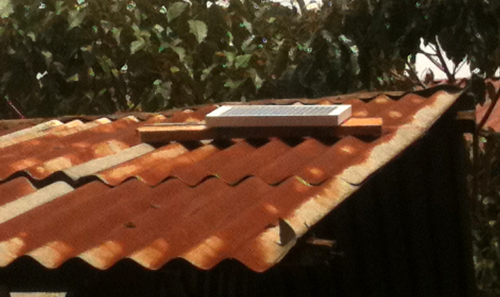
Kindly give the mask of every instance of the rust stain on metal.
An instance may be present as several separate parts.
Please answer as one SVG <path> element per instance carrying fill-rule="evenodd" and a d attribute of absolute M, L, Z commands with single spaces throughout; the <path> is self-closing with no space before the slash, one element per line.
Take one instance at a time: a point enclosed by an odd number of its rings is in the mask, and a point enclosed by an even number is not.
<path fill-rule="evenodd" d="M 494 131 L 495 132 L 500 132 L 500 102 L 498 102 L 494 108 L 485 124 L 484 129 L 488 130 L 490 129 Z M 484 105 L 480 106 L 477 106 L 476 111 L 476 122 L 478 123 L 482 120 L 491 104 L 491 101 L 487 101 Z"/>
<path fill-rule="evenodd" d="M 119 184 L 128 178 L 134 176 L 140 179 L 143 179 L 140 174 L 144 171 L 159 164 L 166 163 L 180 155 L 189 152 L 186 148 L 180 144 L 176 143 L 177 144 L 168 145 L 160 148 L 150 153 L 119 165 L 105 170 L 97 174 L 99 178 L 108 184 L 115 186 Z"/>
<path fill-rule="evenodd" d="M 200 121 L 217 106 L 213 105 L 159 114 L 138 114 L 139 118 L 123 117 L 113 122 L 107 119 L 99 119 L 86 123 L 79 121 L 34 127 L 0 136 L 0 233 L 0 267 L 6 266 L 25 254 L 49 268 L 57 268 L 69 259 L 78 257 L 99 269 L 107 269 L 126 257 L 149 269 L 159 269 L 172 259 L 183 258 L 199 268 L 209 269 L 228 258 L 236 259 L 255 271 L 265 271 L 280 261 L 295 244 L 295 237 L 301 237 L 314 225 L 361 186 L 365 180 L 413 143 L 454 103 L 460 94 L 437 92 L 428 98 L 402 93 L 366 93 L 317 99 L 263 100 L 250 104 L 351 104 L 353 116 L 363 118 L 383 118 L 383 135 L 369 141 L 352 136 L 344 136 L 337 139 L 320 139 L 310 138 L 286 139 L 272 138 L 260 141 L 234 139 L 223 142 L 172 143 L 154 147 L 142 143 L 136 129 L 145 124 Z M 45 180 L 58 172 L 64 172 L 75 180 L 87 180 L 69 185 L 57 180 Z M 48 181 L 39 189 L 34 186 L 36 180 Z M 92 176 L 99 178 L 92 181 L 84 179 Z"/>

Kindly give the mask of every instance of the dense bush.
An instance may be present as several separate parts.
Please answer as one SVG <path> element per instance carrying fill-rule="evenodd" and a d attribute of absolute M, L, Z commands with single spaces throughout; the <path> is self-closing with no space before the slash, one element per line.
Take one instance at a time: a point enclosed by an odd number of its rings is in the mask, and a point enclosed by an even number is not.
<path fill-rule="evenodd" d="M 479 164 L 479 192 L 474 209 L 473 218 L 473 237 L 474 261 L 476 268 L 476 277 L 478 286 L 483 296 L 499 296 L 500 294 L 500 195 L 500 134 L 484 131 L 480 137 Z"/>
<path fill-rule="evenodd" d="M 276 4 L 247 1 L 233 1 L 227 9 L 210 3 L 154 0 L 140 1 L 106 0 L 100 1 L 70 0 L 51 0 L 43 1 L 28 0 L 18 4 L 6 4 L 0 8 L 3 18 L 0 33 L 0 92 L 2 97 L 0 117 L 16 117 L 14 106 L 26 116 L 48 116 L 68 114 L 105 114 L 120 110 L 142 109 L 146 111 L 218 101 L 254 99 L 265 82 L 279 79 L 286 70 L 293 69 L 303 56 L 310 53 L 310 41 L 328 10 L 318 13 L 306 11 L 302 14 Z"/>
<path fill-rule="evenodd" d="M 444 49 L 457 61 L 467 57 L 486 73 L 494 64 L 498 42 L 498 24 L 492 15 L 500 10 L 496 1 L 462 0 L 451 6 L 449 1 L 399 1 L 357 0 L 327 1 L 319 11 L 304 10 L 304 1 L 298 1 L 302 9 L 290 9 L 266 0 L 231 0 L 227 9 L 203 0 L 188 2 L 180 0 L 44 0 L 3 0 L 0 4 L 0 118 L 65 115 L 70 114 L 105 114 L 120 110 L 140 110 L 149 111 L 210 102 L 247 100 L 268 97 L 315 97 L 364 89 L 409 88 L 415 83 L 404 76 L 405 68 L 411 66 L 419 49 L 420 38 L 435 43 L 438 35 Z M 476 54 L 485 50 L 492 54 Z"/>

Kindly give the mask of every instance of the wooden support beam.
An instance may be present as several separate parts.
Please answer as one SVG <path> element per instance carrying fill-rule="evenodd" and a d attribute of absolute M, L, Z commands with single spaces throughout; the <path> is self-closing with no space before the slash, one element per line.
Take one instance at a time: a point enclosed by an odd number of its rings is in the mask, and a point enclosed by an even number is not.
<path fill-rule="evenodd" d="M 138 128 L 142 141 L 149 143 L 161 143 L 173 141 L 192 141 L 210 139 L 248 138 L 289 137 L 315 137 L 319 138 L 334 137 L 340 137 L 348 135 L 361 136 L 380 136 L 382 133 L 382 118 L 351 118 L 339 126 L 325 127 L 216 127 L 207 127 L 203 122 L 199 123 L 173 123 L 146 125 Z"/>
<path fill-rule="evenodd" d="M 332 248 L 335 246 L 335 242 L 334 240 L 315 238 L 316 237 L 311 237 L 306 240 L 306 244 L 307 243 L 311 245 L 325 247 Z"/>

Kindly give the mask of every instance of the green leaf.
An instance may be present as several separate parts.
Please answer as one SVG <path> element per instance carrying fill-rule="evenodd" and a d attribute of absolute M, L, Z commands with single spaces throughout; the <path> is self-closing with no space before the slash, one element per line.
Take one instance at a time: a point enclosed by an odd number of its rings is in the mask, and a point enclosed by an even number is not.
<path fill-rule="evenodd" d="M 184 62 L 184 61 L 186 54 L 186 50 L 184 48 L 180 47 L 172 46 L 174 47 L 171 47 L 174 52 L 178 55 L 180 61 L 183 62 Z"/>
<path fill-rule="evenodd" d="M 133 54 L 140 50 L 145 46 L 145 42 L 144 39 L 141 38 L 131 43 L 130 50 L 131 50 L 131 54 Z"/>
<path fill-rule="evenodd" d="M 245 82 L 245 79 L 241 80 L 237 80 L 237 81 L 230 79 L 223 85 L 231 89 L 235 89 L 237 88 Z"/>
<path fill-rule="evenodd" d="M 113 68 L 111 70 L 112 75 L 116 78 L 118 78 L 120 75 L 120 73 L 117 69 Z"/>
<path fill-rule="evenodd" d="M 258 74 L 256 70 L 257 69 L 251 68 L 247 70 L 247 72 L 252 80 L 253 80 L 254 86 L 258 89 L 260 89 L 261 88 L 264 81 Z"/>
<path fill-rule="evenodd" d="M 14 12 L 12 4 L 10 0 L 0 0 L 0 17 L 2 18 L 6 18 L 8 17 Z"/>
<path fill-rule="evenodd" d="M 79 80 L 79 75 L 77 74 L 75 74 L 71 76 L 66 79 L 66 82 L 78 82 Z"/>
<path fill-rule="evenodd" d="M 225 56 L 227 60 L 227 66 L 232 66 L 236 58 L 236 53 L 232 52 L 224 51 Z"/>
<path fill-rule="evenodd" d="M 69 21 L 69 29 L 80 26 L 80 25 L 83 21 L 86 15 L 86 13 L 85 11 L 81 11 L 73 10 L 69 12 L 68 23 Z"/>
<path fill-rule="evenodd" d="M 195 35 L 198 42 L 199 43 L 203 42 L 206 37 L 207 37 L 208 29 L 207 25 L 203 22 L 198 20 L 190 20 L 188 21 L 190 29 L 190 32 Z"/>
<path fill-rule="evenodd" d="M 208 68 L 207 68 L 202 71 L 201 80 L 201 81 L 205 81 L 209 76 L 212 70 L 215 69 L 218 65 L 219 64 L 214 64 L 212 65 Z"/>
<path fill-rule="evenodd" d="M 35 33 L 31 32 L 28 32 L 27 35 L 33 42 L 36 42 L 36 37 Z"/>
<path fill-rule="evenodd" d="M 111 30 L 112 32 L 113 37 L 117 42 L 119 46 L 121 41 L 120 37 L 122 30 L 122 28 L 114 28 Z"/>
<path fill-rule="evenodd" d="M 170 5 L 168 10 L 167 13 L 167 18 L 169 22 L 170 22 L 181 15 L 187 7 L 188 5 L 188 3 L 182 2 L 176 2 L 171 5 Z"/>
<path fill-rule="evenodd" d="M 236 57 L 235 62 L 235 67 L 238 68 L 247 68 L 251 59 L 252 54 L 247 54 L 245 55 L 240 55 Z"/>

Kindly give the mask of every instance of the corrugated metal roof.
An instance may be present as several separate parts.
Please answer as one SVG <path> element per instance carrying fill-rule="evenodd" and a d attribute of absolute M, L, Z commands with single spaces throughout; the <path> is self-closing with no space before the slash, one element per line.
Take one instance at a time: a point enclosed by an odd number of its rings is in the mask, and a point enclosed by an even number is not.
<path fill-rule="evenodd" d="M 487 120 L 483 128 L 483 129 L 488 130 L 492 130 L 495 132 L 500 132 L 500 112 L 499 103 L 497 103 Z M 476 123 L 480 123 L 487 111 L 491 105 L 491 99 L 489 94 L 487 94 L 487 98 L 486 103 L 481 106 L 479 104 L 476 108 Z M 500 80 L 493 80 L 491 79 L 486 82 L 492 90 L 499 92 L 500 88 Z"/>
<path fill-rule="evenodd" d="M 264 271 L 280 261 L 300 236 L 349 196 L 370 176 L 414 142 L 454 103 L 459 95 L 438 91 L 427 99 L 414 94 L 356 95 L 308 100 L 295 99 L 259 101 L 251 104 L 352 104 L 354 117 L 382 117 L 384 134 L 376 139 L 364 140 L 349 136 L 338 139 L 312 139 L 287 140 L 276 138 L 261 141 L 240 139 L 206 142 L 165 144 L 159 147 L 141 143 L 137 128 L 148 123 L 199 121 L 217 106 L 208 106 L 138 118 L 130 116 L 113 121 L 105 118 L 87 122 L 76 120 L 65 123 L 54 120 L 0 137 L 0 267 L 4 267 L 26 254 L 48 268 L 57 268 L 69 259 L 79 257 L 98 269 L 106 269 L 127 257 L 149 269 L 158 269 L 173 258 L 183 258 L 199 268 L 210 269 L 224 259 L 235 258 L 254 271 Z M 290 237 L 290 227 L 296 235 Z"/>
<path fill-rule="evenodd" d="M 496 132 L 500 132 L 500 112 L 499 103 L 497 103 L 485 124 L 484 128 L 482 129 L 488 130 L 492 130 Z M 480 106 L 480 105 L 477 106 L 476 111 L 476 122 L 479 123 L 486 113 L 491 104 L 491 101 L 487 101 L 484 105 Z"/>

